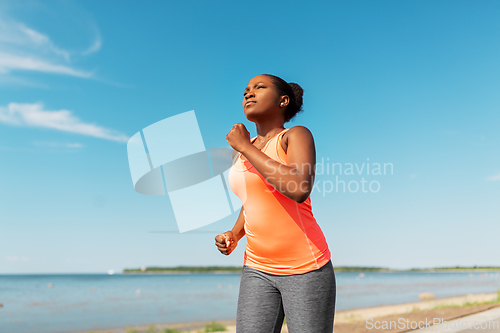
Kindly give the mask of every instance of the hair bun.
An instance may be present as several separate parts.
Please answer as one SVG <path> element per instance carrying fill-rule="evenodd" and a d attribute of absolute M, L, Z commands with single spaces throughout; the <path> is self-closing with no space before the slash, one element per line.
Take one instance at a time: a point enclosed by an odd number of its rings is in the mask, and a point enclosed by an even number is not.
<path fill-rule="evenodd" d="M 285 123 L 289 121 L 294 118 L 296 114 L 302 111 L 303 97 L 303 90 L 301 86 L 296 83 L 291 82 L 289 83 L 277 76 L 270 74 L 262 74 L 270 77 L 277 90 L 278 93 L 281 97 L 285 95 L 289 97 L 290 102 L 285 109 L 284 116 L 284 121 Z"/>
<path fill-rule="evenodd" d="M 302 111 L 303 97 L 303 91 L 302 87 L 299 84 L 291 82 L 287 84 L 289 84 L 293 91 L 295 96 L 295 101 L 297 113 Z"/>

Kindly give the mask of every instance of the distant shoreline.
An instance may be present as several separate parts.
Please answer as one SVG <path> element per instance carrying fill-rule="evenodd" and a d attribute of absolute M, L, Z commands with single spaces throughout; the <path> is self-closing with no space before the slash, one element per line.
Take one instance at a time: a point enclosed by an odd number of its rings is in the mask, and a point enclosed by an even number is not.
<path fill-rule="evenodd" d="M 241 274 L 242 267 L 232 266 L 225 267 L 215 266 L 194 266 L 190 267 L 182 266 L 177 267 L 144 267 L 141 269 L 125 269 L 121 274 L 134 275 L 163 274 L 236 274 Z M 429 272 L 433 273 L 452 272 L 500 272 L 500 267 L 462 267 L 413 269 L 409 269 L 403 270 L 383 268 L 373 267 L 358 267 L 340 266 L 338 267 L 334 267 L 335 272 L 345 272 L 362 273 L 373 272 L 396 273 Z"/>
<path fill-rule="evenodd" d="M 139 272 L 133 271 L 126 271 L 128 272 L 123 272 L 120 274 L 131 275 L 158 275 L 165 274 L 163 275 L 190 274 L 239 274 L 242 272 L 234 271 L 216 271 L 208 272 L 186 271 L 162 271 L 150 272 L 144 271 L 146 272 L 138 271 Z"/>

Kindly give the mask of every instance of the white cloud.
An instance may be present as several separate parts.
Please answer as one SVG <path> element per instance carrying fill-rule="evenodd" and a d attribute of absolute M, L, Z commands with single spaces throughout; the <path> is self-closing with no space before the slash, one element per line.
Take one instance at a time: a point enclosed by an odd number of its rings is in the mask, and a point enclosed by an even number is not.
<path fill-rule="evenodd" d="M 498 173 L 498 174 L 487 178 L 486 180 L 491 181 L 500 181 L 500 173 Z"/>
<path fill-rule="evenodd" d="M 53 53 L 62 57 L 69 62 L 70 60 L 70 53 L 55 46 L 48 36 L 47 36 L 27 27 L 21 23 L 17 23 L 17 28 L 21 33 L 21 40 L 24 40 L 25 44 L 29 46 L 35 46 L 41 48 L 46 49 Z"/>
<path fill-rule="evenodd" d="M 77 143 L 71 143 L 51 142 L 40 142 L 36 141 L 38 142 L 33 142 L 34 145 L 40 147 L 60 148 L 69 148 L 74 149 L 83 148 L 84 146 L 83 144 Z"/>
<path fill-rule="evenodd" d="M 102 46 L 102 40 L 100 35 L 97 31 L 96 36 L 96 37 L 92 45 L 86 50 L 82 52 L 82 55 L 87 55 L 99 51 Z"/>
<path fill-rule="evenodd" d="M 85 78 L 88 78 L 92 76 L 93 73 L 76 70 L 68 66 L 55 64 L 33 57 L 26 57 L 22 56 L 3 53 L 0 53 L 0 73 L 6 73 L 12 70 L 17 70 L 34 71 L 50 73 L 67 75 Z"/>
<path fill-rule="evenodd" d="M 67 110 L 62 110 L 52 111 L 43 109 L 43 104 L 40 103 L 30 104 L 9 103 L 7 107 L 0 107 L 0 122 L 10 125 L 15 126 L 35 127 L 46 128 L 85 135 L 120 142 L 127 142 L 129 138 L 125 134 L 93 124 L 83 122 L 77 117 L 73 115 L 71 111 Z"/>
<path fill-rule="evenodd" d="M 101 38 L 96 28 L 95 39 L 89 48 L 80 52 L 73 52 L 56 46 L 50 37 L 25 25 L 22 23 L 0 17 L 0 59 L 0 73 L 4 74 L 14 71 L 31 71 L 73 76 L 84 78 L 88 78 L 93 76 L 92 72 L 76 69 L 71 64 L 71 59 L 73 55 L 87 55 L 91 53 L 96 52 L 101 48 L 102 44 Z"/>
<path fill-rule="evenodd" d="M 0 90 L 3 86 L 7 86 L 10 87 L 14 85 L 28 86 L 38 88 L 45 89 L 49 89 L 49 86 L 39 80 L 25 79 L 26 78 L 15 77 L 11 75 L 0 75 Z"/>

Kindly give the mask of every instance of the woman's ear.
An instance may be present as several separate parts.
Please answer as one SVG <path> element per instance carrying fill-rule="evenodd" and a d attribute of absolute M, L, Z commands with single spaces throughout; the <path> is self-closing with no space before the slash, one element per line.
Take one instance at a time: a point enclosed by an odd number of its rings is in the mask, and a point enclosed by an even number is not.
<path fill-rule="evenodd" d="M 289 98 L 286 94 L 285 96 L 282 96 L 280 102 L 280 106 L 282 107 L 286 107 L 289 103 Z"/>

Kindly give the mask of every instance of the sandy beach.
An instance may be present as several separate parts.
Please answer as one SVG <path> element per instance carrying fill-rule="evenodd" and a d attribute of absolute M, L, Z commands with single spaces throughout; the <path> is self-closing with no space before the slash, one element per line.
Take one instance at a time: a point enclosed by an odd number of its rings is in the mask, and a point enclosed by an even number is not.
<path fill-rule="evenodd" d="M 489 293 L 485 294 L 472 294 L 454 297 L 393 305 L 387 305 L 374 307 L 337 311 L 335 315 L 335 320 L 334 333 L 348 333 L 346 332 L 358 333 L 383 331 L 389 333 L 399 333 L 413 330 L 408 328 L 400 329 L 382 329 L 368 328 L 367 323 L 376 321 L 380 322 L 387 321 L 409 320 L 410 322 L 415 321 L 425 321 L 426 319 L 430 322 L 438 318 L 447 321 L 483 311 L 496 307 L 500 307 L 500 303 L 484 304 L 476 304 L 481 303 L 491 302 L 497 299 L 499 293 Z M 210 322 L 192 322 L 190 323 L 164 324 L 156 324 L 152 326 L 128 327 L 104 330 L 96 330 L 90 332 L 99 333 L 121 333 L 164 332 L 167 328 L 172 329 L 176 329 L 184 333 L 197 333 L 204 332 L 204 326 Z M 226 327 L 225 333 L 236 333 L 235 319 L 226 321 L 216 321 Z M 281 333 L 287 333 L 288 331 L 285 323 Z M 460 306 L 465 303 L 471 303 L 475 305 Z"/>

